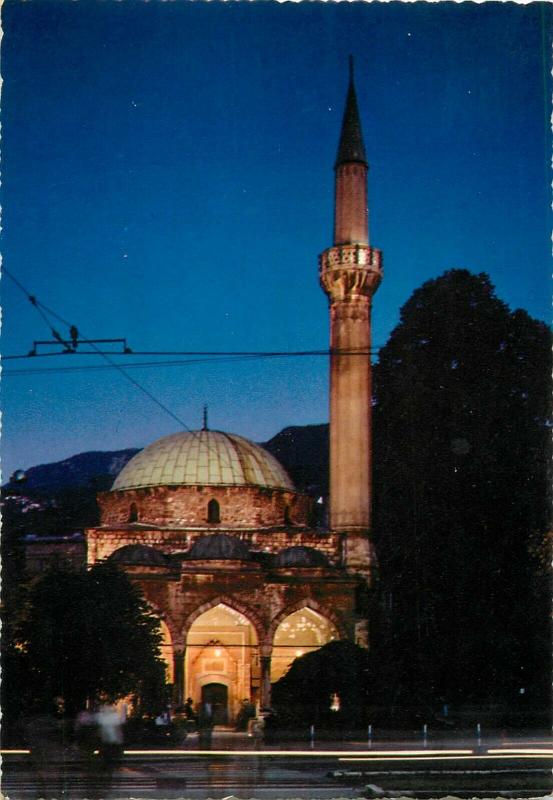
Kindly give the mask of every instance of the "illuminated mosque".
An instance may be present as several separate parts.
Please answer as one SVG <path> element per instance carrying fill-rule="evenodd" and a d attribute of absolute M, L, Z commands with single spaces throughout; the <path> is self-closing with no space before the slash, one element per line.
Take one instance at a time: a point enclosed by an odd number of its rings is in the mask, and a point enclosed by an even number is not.
<path fill-rule="evenodd" d="M 284 674 L 294 659 L 338 638 L 369 646 L 365 602 L 376 564 L 370 543 L 371 469 L 371 385 L 370 342 L 372 296 L 382 279 L 381 252 L 371 247 L 368 240 L 367 164 L 351 67 L 350 78 L 335 167 L 334 243 L 319 256 L 320 283 L 330 303 L 330 489 L 328 526 L 324 529 L 314 526 L 314 499 L 297 491 L 283 467 L 265 449 L 238 435 L 208 429 L 207 419 L 202 430 L 175 433 L 157 440 L 135 455 L 120 472 L 110 491 L 99 494 L 100 526 L 86 530 L 87 564 L 106 559 L 119 565 L 138 586 L 162 625 L 164 658 L 177 705 L 190 696 L 195 703 L 212 702 L 217 724 L 233 723 L 245 698 L 262 708 L 270 705 L 271 685 Z"/>

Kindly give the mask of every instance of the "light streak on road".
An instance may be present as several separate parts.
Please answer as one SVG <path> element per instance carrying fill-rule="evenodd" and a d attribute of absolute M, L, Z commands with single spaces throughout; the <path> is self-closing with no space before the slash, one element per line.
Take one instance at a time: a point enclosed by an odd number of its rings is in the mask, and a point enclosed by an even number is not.
<path fill-rule="evenodd" d="M 373 750 L 369 751 L 319 750 L 212 750 L 140 749 L 124 750 L 125 756 L 158 756 L 167 757 L 208 756 L 264 758 L 295 757 L 325 758 L 332 757 L 344 762 L 358 762 L 414 760 L 436 760 L 497 759 L 501 760 L 514 758 L 525 759 L 553 758 L 553 748 L 506 748 L 502 749 L 486 749 L 486 753 L 476 752 L 471 749 L 415 750 Z M 7 749 L 1 748 L 0 755 L 30 755 L 30 749 Z"/>
<path fill-rule="evenodd" d="M 487 749 L 487 753 L 491 754 L 495 754 L 499 753 L 504 754 L 541 754 L 553 756 L 553 749 L 549 748 L 523 748 L 511 747 L 513 748 L 491 749 Z"/>
<path fill-rule="evenodd" d="M 372 761 L 384 761 L 388 762 L 401 761 L 450 761 L 475 760 L 479 761 L 484 760 L 507 760 L 511 761 L 514 759 L 547 759 L 552 757 L 550 754 L 539 751 L 533 754 L 524 753 L 520 754 L 514 753 L 490 755 L 486 754 L 474 753 L 471 755 L 446 755 L 442 756 L 436 755 L 432 756 L 423 754 L 406 756 L 400 757 L 396 756 L 390 757 L 378 757 L 374 759 L 370 757 L 344 757 L 337 759 L 344 762 L 369 763 Z"/>
<path fill-rule="evenodd" d="M 474 753 L 472 748 L 454 749 L 432 749 L 421 748 L 410 750 L 373 750 L 361 752 L 359 751 L 348 752 L 342 751 L 335 754 L 342 757 L 350 757 L 357 756 L 361 759 L 370 758 L 374 756 L 409 756 L 424 755 L 428 756 L 449 755 L 462 755 Z"/>

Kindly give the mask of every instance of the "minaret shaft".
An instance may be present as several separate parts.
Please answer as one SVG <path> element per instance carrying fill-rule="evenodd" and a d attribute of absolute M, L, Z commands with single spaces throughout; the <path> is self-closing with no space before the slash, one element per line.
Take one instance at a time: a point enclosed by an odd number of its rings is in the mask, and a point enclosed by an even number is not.
<path fill-rule="evenodd" d="M 381 252 L 368 244 L 367 166 L 353 83 L 350 79 L 336 166 L 334 234 L 334 245 L 320 255 L 320 282 L 329 299 L 330 321 L 330 528 L 344 534 L 343 566 L 352 571 L 370 574 L 370 549 L 368 535 L 371 525 L 371 320 L 372 297 L 382 278 Z"/>
<path fill-rule="evenodd" d="M 365 165 L 360 163 L 349 163 L 340 165 L 336 169 L 335 198 L 334 245 L 355 243 L 368 244 L 368 214 L 367 191 L 367 169 Z"/>
<path fill-rule="evenodd" d="M 370 414 L 371 372 L 368 354 L 370 347 L 370 304 L 365 297 L 351 302 L 331 305 L 330 317 L 331 321 L 330 334 L 331 348 L 330 377 L 330 525 L 333 530 L 367 530 L 370 524 L 371 436 Z M 334 353 L 346 353 L 349 355 L 338 355 Z"/>

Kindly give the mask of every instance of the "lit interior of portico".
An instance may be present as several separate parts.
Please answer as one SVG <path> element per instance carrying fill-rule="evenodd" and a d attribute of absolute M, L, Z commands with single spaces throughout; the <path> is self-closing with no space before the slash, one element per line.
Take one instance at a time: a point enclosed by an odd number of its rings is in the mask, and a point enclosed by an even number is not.
<path fill-rule="evenodd" d="M 255 701 L 258 697 L 260 678 L 258 643 L 255 629 L 245 616 L 225 604 L 219 604 L 199 616 L 192 625 L 187 636 L 185 670 L 185 697 L 191 697 L 197 708 L 204 700 L 213 704 L 216 724 L 230 723 L 237 717 L 243 699 Z"/>
<path fill-rule="evenodd" d="M 160 630 L 162 638 L 160 645 L 160 655 L 165 663 L 166 671 L 166 682 L 172 684 L 174 681 L 174 674 L 173 651 L 171 635 L 168 627 L 163 620 L 159 620 L 160 624 Z"/>
<path fill-rule="evenodd" d="M 331 640 L 338 638 L 337 630 L 331 622 L 320 614 L 308 607 L 304 607 L 285 618 L 277 628 L 274 639 L 271 666 L 271 683 L 275 682 L 285 674 L 294 660 L 296 658 L 318 649 Z"/>

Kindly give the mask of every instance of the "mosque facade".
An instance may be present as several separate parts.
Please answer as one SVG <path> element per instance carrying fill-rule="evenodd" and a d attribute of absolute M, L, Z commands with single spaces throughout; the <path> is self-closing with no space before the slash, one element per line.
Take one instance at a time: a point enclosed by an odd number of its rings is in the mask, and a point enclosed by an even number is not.
<path fill-rule="evenodd" d="M 118 475 L 110 491 L 99 494 L 100 525 L 86 531 L 87 564 L 107 559 L 120 566 L 139 587 L 161 623 L 164 657 L 177 704 L 190 696 L 195 704 L 211 701 L 218 724 L 232 723 L 245 699 L 262 708 L 270 705 L 271 685 L 285 673 L 294 659 L 336 639 L 346 639 L 368 647 L 366 611 L 361 600 L 370 589 L 375 564 L 370 542 L 371 462 L 370 316 L 372 296 L 381 279 L 381 254 L 368 243 L 367 164 L 351 68 L 350 79 L 336 162 L 334 242 L 319 258 L 319 278 L 330 304 L 330 472 L 329 525 L 324 530 L 314 524 L 314 499 L 296 490 L 285 470 L 268 451 L 238 435 L 207 429 L 181 432 L 159 439 L 134 456 Z"/>

